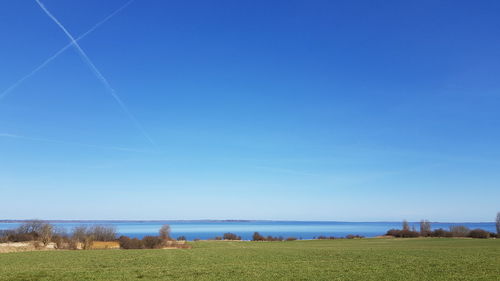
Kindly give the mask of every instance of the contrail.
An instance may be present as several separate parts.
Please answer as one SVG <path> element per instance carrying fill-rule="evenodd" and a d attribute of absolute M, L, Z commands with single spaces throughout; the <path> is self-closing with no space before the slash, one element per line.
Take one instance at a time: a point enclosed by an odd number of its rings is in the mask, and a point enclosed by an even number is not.
<path fill-rule="evenodd" d="M 79 53 L 82 58 L 87 65 L 91 68 L 96 76 L 103 84 L 107 88 L 109 92 L 112 96 L 135 125 L 149 142 L 154 145 L 153 141 L 145 131 L 142 126 L 119 97 L 114 89 L 107 80 L 97 68 L 79 45 L 73 36 L 69 32 L 47 9 L 39 0 L 35 0 L 45 13 L 59 26 L 70 40 L 73 45 Z"/>
<path fill-rule="evenodd" d="M 113 150 L 131 152 L 147 153 L 152 151 L 138 150 L 129 148 L 110 146 L 104 146 L 75 142 L 55 140 L 51 139 L 41 138 L 28 137 L 20 135 L 5 133 L 0 133 L 0 137 L 6 138 L 19 139 L 30 141 L 34 141 L 51 143 L 80 146 L 107 150 Z"/>
<path fill-rule="evenodd" d="M 56 58 L 62 53 L 73 45 L 73 42 L 71 42 L 65 46 L 52 56 L 47 59 L 41 64 L 31 71 L 31 72 L 24 76 L 11 86 L 5 90 L 0 94 L 0 101 L 7 96 L 11 92 L 26 80 L 35 74 Z M 108 16 L 96 24 L 90 29 L 86 32 L 75 39 L 78 42 L 96 29 L 131 4 L 134 0 L 130 0 L 118 9 Z"/>

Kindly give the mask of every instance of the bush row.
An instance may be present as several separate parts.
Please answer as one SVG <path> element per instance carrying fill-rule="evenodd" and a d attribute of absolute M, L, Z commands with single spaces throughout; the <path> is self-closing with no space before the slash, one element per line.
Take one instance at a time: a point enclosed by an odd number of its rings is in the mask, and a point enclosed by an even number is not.
<path fill-rule="evenodd" d="M 116 240 L 116 229 L 111 226 L 96 225 L 94 226 L 76 226 L 71 233 L 67 233 L 64 229 L 58 229 L 46 222 L 38 220 L 34 220 L 22 224 L 17 228 L 13 230 L 6 230 L 0 231 L 0 242 L 16 242 L 35 241 L 37 245 L 39 242 L 45 246 L 51 242 L 55 243 L 55 247 L 59 249 L 75 249 L 79 248 L 86 249 L 90 249 L 92 245 L 93 241 L 112 241 Z"/>
<path fill-rule="evenodd" d="M 481 229 L 475 229 L 471 230 L 467 227 L 462 225 L 458 225 L 452 226 L 447 230 L 441 228 L 433 230 L 431 230 L 431 224 L 427 221 L 422 221 L 420 224 L 420 231 L 416 231 L 415 228 L 411 229 L 406 221 L 403 221 L 403 229 L 391 229 L 387 231 L 386 235 L 396 237 L 404 238 L 427 237 L 463 237 L 480 238 L 484 238 L 497 237 L 497 234 L 488 232 L 488 231 Z"/>
<path fill-rule="evenodd" d="M 357 239 L 364 238 L 364 236 L 358 235 L 349 234 L 344 237 L 325 236 L 312 237 L 314 238 L 312 239 L 325 240 L 342 239 Z"/>
<path fill-rule="evenodd" d="M 170 227 L 167 225 L 160 227 L 159 236 L 147 236 L 140 240 L 135 238 L 134 239 L 124 236 L 117 239 L 116 231 L 115 227 L 102 225 L 88 226 L 78 226 L 73 229 L 71 233 L 67 233 L 64 229 L 57 229 L 52 225 L 46 222 L 37 220 L 33 220 L 25 223 L 13 230 L 0 230 L 0 242 L 16 242 L 35 241 L 35 245 L 43 244 L 45 247 L 48 243 L 53 242 L 56 249 L 91 249 L 94 241 L 115 241 L 119 243 L 122 248 L 126 249 L 159 248 L 167 246 L 177 246 L 170 237 Z"/>

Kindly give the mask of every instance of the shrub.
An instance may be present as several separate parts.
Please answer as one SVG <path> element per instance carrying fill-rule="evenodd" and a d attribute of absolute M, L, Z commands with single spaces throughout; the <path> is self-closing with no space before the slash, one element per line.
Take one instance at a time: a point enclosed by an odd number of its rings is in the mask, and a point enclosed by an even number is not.
<path fill-rule="evenodd" d="M 288 237 L 287 239 L 286 237 L 286 241 L 294 241 L 298 239 L 294 237 Z"/>
<path fill-rule="evenodd" d="M 78 248 L 78 243 L 80 243 L 82 249 L 87 250 L 91 249 L 94 241 L 94 236 L 92 232 L 92 228 L 88 228 L 87 226 L 78 226 L 73 229 L 72 239 L 72 244 L 76 244 L 76 248 Z M 70 246 L 73 248 L 75 245 Z"/>
<path fill-rule="evenodd" d="M 474 229 L 469 232 L 469 237 L 476 238 L 484 238 L 482 239 L 488 238 L 490 237 L 490 233 L 482 229 Z"/>
<path fill-rule="evenodd" d="M 31 241 L 35 240 L 35 236 L 33 234 L 21 233 L 11 233 L 7 238 L 8 241 L 13 242 L 22 242 Z"/>
<path fill-rule="evenodd" d="M 354 235 L 350 234 L 348 235 L 344 238 L 349 239 L 355 239 L 364 238 L 364 236 L 358 235 Z"/>
<path fill-rule="evenodd" d="M 260 235 L 260 233 L 258 232 L 254 232 L 253 237 L 252 235 L 252 240 L 255 241 L 264 241 L 266 240 L 264 236 Z"/>
<path fill-rule="evenodd" d="M 8 234 L 9 236 L 8 232 L 9 234 L 8 230 L 0 230 L 0 243 L 3 243 L 8 242 Z"/>
<path fill-rule="evenodd" d="M 126 236 L 120 236 L 119 240 L 118 238 L 119 245 L 120 243 L 120 248 L 125 249 L 143 249 L 144 247 L 143 242 L 140 240 L 136 238 L 134 238 L 132 239 Z"/>
<path fill-rule="evenodd" d="M 431 232 L 431 236 L 434 237 L 452 237 L 452 233 L 449 231 L 445 230 L 441 228 L 440 228 Z"/>
<path fill-rule="evenodd" d="M 325 240 L 329 239 L 330 240 L 337 239 L 333 236 L 319 236 L 316 238 L 312 238 L 314 239 Z"/>
<path fill-rule="evenodd" d="M 86 236 L 84 240 L 80 242 L 82 243 L 82 249 L 85 250 L 90 250 L 92 247 L 94 240 L 92 236 Z"/>
<path fill-rule="evenodd" d="M 52 238 L 52 242 L 56 243 L 55 244 L 55 248 L 57 249 L 61 249 L 65 248 L 65 242 L 63 237 L 59 235 L 54 235 Z"/>
<path fill-rule="evenodd" d="M 277 237 L 274 237 L 270 235 L 268 236 L 265 238 L 264 237 L 265 241 L 282 241 L 285 239 L 281 236 Z"/>
<path fill-rule="evenodd" d="M 61 227 L 55 227 L 53 231 L 53 233 L 51 241 L 55 243 L 55 248 L 58 249 L 70 249 L 70 240 L 68 235 L 65 229 Z"/>
<path fill-rule="evenodd" d="M 142 246 L 143 244 L 144 248 L 153 249 L 161 248 L 164 240 L 159 237 L 155 236 L 144 236 L 142 240 Z"/>
<path fill-rule="evenodd" d="M 43 244 L 45 246 L 51 241 L 53 234 L 53 226 L 49 224 L 43 224 L 43 225 L 39 231 L 39 238 L 40 240 Z"/>
<path fill-rule="evenodd" d="M 36 250 L 40 250 L 42 247 L 42 242 L 38 241 L 34 241 L 33 244 L 33 245 Z"/>
<path fill-rule="evenodd" d="M 386 234 L 387 236 L 400 237 L 401 230 L 397 229 L 391 229 L 389 230 L 388 230 Z"/>
<path fill-rule="evenodd" d="M 13 230 L 0 230 L 0 243 L 3 243 L 11 241 L 11 236 L 15 234 L 15 231 Z"/>
<path fill-rule="evenodd" d="M 412 230 L 402 230 L 401 233 L 401 237 L 406 238 L 412 238 L 419 237 L 419 232 Z"/>
<path fill-rule="evenodd" d="M 187 240 L 185 236 L 180 236 L 176 239 L 179 241 L 186 241 Z"/>
<path fill-rule="evenodd" d="M 70 240 L 69 238 L 68 249 L 75 250 L 79 249 L 78 248 L 78 244 L 79 244 L 78 240 L 77 240 L 73 238 L 71 238 Z"/>
<path fill-rule="evenodd" d="M 237 234 L 229 233 L 224 233 L 223 235 L 223 239 L 226 240 L 241 240 L 241 237 L 236 235 Z"/>
<path fill-rule="evenodd" d="M 403 238 L 412 238 L 419 237 L 419 232 L 414 231 L 406 229 L 400 230 L 396 229 L 392 229 L 388 231 L 387 231 L 386 235 Z"/>
<path fill-rule="evenodd" d="M 453 237 L 468 237 L 470 231 L 468 227 L 461 225 L 450 226 L 450 232 L 451 232 Z"/>

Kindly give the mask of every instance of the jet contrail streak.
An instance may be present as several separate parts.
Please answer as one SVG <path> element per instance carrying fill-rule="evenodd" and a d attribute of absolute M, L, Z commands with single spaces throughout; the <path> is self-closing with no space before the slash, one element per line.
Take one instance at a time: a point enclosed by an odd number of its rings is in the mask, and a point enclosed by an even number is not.
<path fill-rule="evenodd" d="M 129 110 L 122 100 L 119 97 L 114 89 L 107 80 L 97 68 L 79 45 L 73 36 L 69 32 L 47 9 L 39 0 L 35 0 L 45 13 L 59 26 L 70 40 L 73 45 L 79 53 L 82 58 L 87 65 L 91 68 L 96 76 L 103 84 L 107 88 L 109 92 L 112 96 L 135 125 L 149 142 L 154 145 L 153 141 L 145 131 L 141 124 L 139 122 Z"/>
<path fill-rule="evenodd" d="M 0 101 L 7 96 L 11 92 L 26 80 L 35 74 L 56 58 L 62 53 L 73 45 L 73 42 L 71 42 L 65 46 L 52 56 L 47 59 L 41 64 L 31 71 L 31 72 L 24 76 L 11 86 L 5 90 L 0 94 Z M 135 0 L 130 0 L 118 9 L 108 16 L 101 21 L 96 24 L 90 29 L 86 32 L 75 39 L 78 42 L 110 19 L 125 8 L 131 4 Z"/>
<path fill-rule="evenodd" d="M 50 139 L 42 138 L 38 138 L 28 137 L 20 135 L 5 133 L 0 133 L 0 137 L 7 138 L 18 139 L 30 141 L 34 141 L 51 143 L 80 146 L 107 150 L 112 150 L 132 152 L 146 153 L 152 151 L 139 150 L 121 147 L 107 146 L 103 146 L 76 142 L 64 141 Z"/>

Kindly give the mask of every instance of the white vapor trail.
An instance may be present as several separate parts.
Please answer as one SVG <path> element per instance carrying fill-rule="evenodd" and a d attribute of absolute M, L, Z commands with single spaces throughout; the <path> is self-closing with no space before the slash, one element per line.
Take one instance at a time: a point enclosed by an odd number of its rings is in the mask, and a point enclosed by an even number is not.
<path fill-rule="evenodd" d="M 107 146 L 103 146 L 83 143 L 66 141 L 56 140 L 43 138 L 29 137 L 24 136 L 20 135 L 5 133 L 0 133 L 0 137 L 7 138 L 18 139 L 30 141 L 34 141 L 52 143 L 68 145 L 72 145 L 85 147 L 101 149 L 108 150 L 112 150 L 132 152 L 146 153 L 152 151 L 139 150 L 128 148 L 123 147 Z"/>
<path fill-rule="evenodd" d="M 153 141 L 147 133 L 139 122 L 120 98 L 114 89 L 107 80 L 97 68 L 80 46 L 76 40 L 62 24 L 55 17 L 44 5 L 40 0 L 35 0 L 41 8 L 63 31 L 70 40 L 73 45 L 76 49 L 84 61 L 94 73 L 96 76 L 103 84 L 122 109 L 128 116 L 135 125 L 149 142 L 154 145 Z"/>
<path fill-rule="evenodd" d="M 11 92 L 26 80 L 35 74 L 55 59 L 66 50 L 72 46 L 74 42 L 71 42 L 65 46 L 53 55 L 47 59 L 41 64 L 35 68 L 29 73 L 21 78 L 15 83 L 1 93 L 0 94 L 0 101 L 7 96 Z M 78 42 L 96 29 L 131 4 L 135 0 L 130 0 L 118 9 L 108 16 L 96 24 L 90 29 L 86 32 L 79 36 L 76 40 Z"/>

